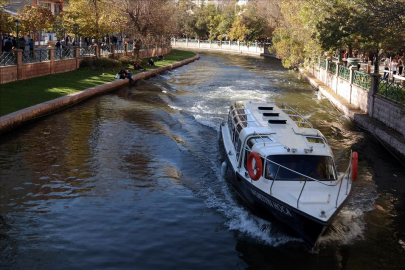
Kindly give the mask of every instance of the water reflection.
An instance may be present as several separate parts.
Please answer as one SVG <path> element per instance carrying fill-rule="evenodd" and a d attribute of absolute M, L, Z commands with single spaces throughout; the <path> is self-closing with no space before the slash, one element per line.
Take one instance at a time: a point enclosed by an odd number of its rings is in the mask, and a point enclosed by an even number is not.
<path fill-rule="evenodd" d="M 404 191 L 399 183 L 405 173 L 398 164 L 386 161 L 390 158 L 378 146 L 369 147 L 371 140 L 337 112 L 328 101 L 317 96 L 307 82 L 296 73 L 285 71 L 277 61 L 229 55 L 202 54 L 202 59 L 192 64 L 139 83 L 133 87 L 125 87 L 110 95 L 101 96 L 35 122 L 1 137 L 0 150 L 1 199 L 0 234 L 1 259 L 6 269 L 73 269 L 86 268 L 171 269 L 176 268 L 211 269 L 259 268 L 263 269 L 296 268 L 298 264 L 301 269 L 360 269 L 367 263 L 371 269 L 400 269 L 405 263 L 398 240 L 404 238 Z M 295 108 L 326 136 L 334 152 L 338 168 L 345 170 L 351 149 L 360 152 L 359 179 L 354 186 L 351 198 L 326 235 L 315 249 L 309 251 L 303 248 L 302 241 L 287 234 L 279 224 L 261 220 L 245 207 L 220 175 L 221 158 L 218 141 L 218 126 L 225 118 L 230 104 L 249 100 L 286 102 Z M 392 190 L 391 183 L 401 188 Z"/>

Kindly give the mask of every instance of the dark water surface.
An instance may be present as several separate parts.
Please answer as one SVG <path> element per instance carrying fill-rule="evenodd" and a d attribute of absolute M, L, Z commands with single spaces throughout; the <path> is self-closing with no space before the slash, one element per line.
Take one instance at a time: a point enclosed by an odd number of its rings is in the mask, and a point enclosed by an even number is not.
<path fill-rule="evenodd" d="M 133 88 L 125 87 L 114 93 L 98 97 L 37 121 L 0 137 L 0 207 L 0 269 L 405 269 L 405 249 L 400 243 L 405 240 L 405 168 L 369 135 L 362 132 L 337 112 L 329 102 L 318 95 L 298 73 L 287 71 L 275 60 L 228 55 L 202 53 L 199 61 L 140 83 Z M 319 244 L 313 250 L 307 250 L 301 240 L 285 233 L 276 222 L 271 223 L 260 219 L 244 208 L 220 174 L 221 158 L 218 141 L 219 124 L 225 120 L 229 104 L 248 100 L 259 101 L 273 100 L 287 102 L 305 116 L 326 136 L 335 153 L 336 161 L 341 171 L 346 168 L 351 148 L 359 152 L 359 178 L 355 185 L 350 199 Z"/>

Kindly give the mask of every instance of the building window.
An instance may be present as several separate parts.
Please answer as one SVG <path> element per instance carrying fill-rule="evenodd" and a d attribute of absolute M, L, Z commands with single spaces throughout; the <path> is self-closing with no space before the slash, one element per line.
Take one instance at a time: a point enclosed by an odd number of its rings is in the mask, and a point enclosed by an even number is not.
<path fill-rule="evenodd" d="M 57 16 L 60 14 L 60 6 L 56 4 L 54 6 L 54 15 Z"/>

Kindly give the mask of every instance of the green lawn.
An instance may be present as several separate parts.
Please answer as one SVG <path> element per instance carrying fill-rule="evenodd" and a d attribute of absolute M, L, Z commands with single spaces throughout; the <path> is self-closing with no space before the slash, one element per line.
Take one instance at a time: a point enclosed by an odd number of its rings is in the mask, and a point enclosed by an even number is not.
<path fill-rule="evenodd" d="M 0 85 L 0 116 L 31 106 L 69 94 L 109 82 L 115 80 L 114 76 L 122 68 L 80 68 L 70 72 L 48 75 L 31 79 L 18 81 Z M 175 63 L 179 61 L 193 57 L 195 53 L 186 51 L 172 50 L 170 53 L 164 56 L 165 61 L 161 61 L 155 62 L 156 67 L 151 67 L 146 64 L 148 59 L 143 59 L 142 66 L 147 70 L 153 69 Z M 131 71 L 134 75 L 143 71 Z M 132 65 L 127 67 L 132 69 Z M 156 57 L 152 58 L 156 61 Z"/>

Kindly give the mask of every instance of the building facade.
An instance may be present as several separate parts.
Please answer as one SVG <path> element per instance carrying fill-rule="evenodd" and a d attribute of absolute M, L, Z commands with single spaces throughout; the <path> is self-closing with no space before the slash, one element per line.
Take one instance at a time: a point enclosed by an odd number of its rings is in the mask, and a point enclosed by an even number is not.
<path fill-rule="evenodd" d="M 63 1 L 57 0 L 32 0 L 32 4 L 33 6 L 38 5 L 46 7 L 50 9 L 53 15 L 58 16 L 63 9 Z"/>

